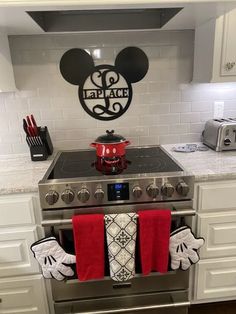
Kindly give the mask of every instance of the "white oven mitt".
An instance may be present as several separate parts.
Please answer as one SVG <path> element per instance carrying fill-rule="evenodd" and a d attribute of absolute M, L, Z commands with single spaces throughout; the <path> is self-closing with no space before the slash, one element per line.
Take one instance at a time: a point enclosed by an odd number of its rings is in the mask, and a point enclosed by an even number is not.
<path fill-rule="evenodd" d="M 31 251 L 33 252 L 34 256 L 40 265 L 42 269 L 42 271 L 44 278 L 49 279 L 53 278 L 59 281 L 63 280 L 67 277 L 74 276 L 74 271 L 66 264 L 71 264 L 76 263 L 76 256 L 66 253 L 58 243 L 55 237 L 49 237 L 40 240 L 36 242 L 31 245 Z"/>
<path fill-rule="evenodd" d="M 179 228 L 171 233 L 170 238 L 169 248 L 171 259 L 171 266 L 172 270 L 183 269 L 181 270 L 186 270 L 193 264 L 197 263 L 200 259 L 197 251 L 204 243 L 204 238 L 195 238 L 192 232 L 190 227 L 185 226 L 180 228 Z"/>

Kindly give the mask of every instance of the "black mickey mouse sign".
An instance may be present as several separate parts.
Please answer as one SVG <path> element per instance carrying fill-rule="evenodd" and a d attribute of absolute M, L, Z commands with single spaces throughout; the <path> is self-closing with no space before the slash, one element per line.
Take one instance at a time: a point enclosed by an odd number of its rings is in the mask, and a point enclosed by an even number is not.
<path fill-rule="evenodd" d="M 85 50 L 76 48 L 67 51 L 62 57 L 60 63 L 60 71 L 65 80 L 74 85 L 79 85 L 79 98 L 82 106 L 87 113 L 96 119 L 103 120 L 112 120 L 118 118 L 126 112 L 130 105 L 132 98 L 132 87 L 131 83 L 135 83 L 141 80 L 147 73 L 149 65 L 148 59 L 145 53 L 140 49 L 136 47 L 128 47 L 124 49 L 117 55 L 114 66 L 105 64 L 103 65 L 95 66 L 92 57 Z"/>

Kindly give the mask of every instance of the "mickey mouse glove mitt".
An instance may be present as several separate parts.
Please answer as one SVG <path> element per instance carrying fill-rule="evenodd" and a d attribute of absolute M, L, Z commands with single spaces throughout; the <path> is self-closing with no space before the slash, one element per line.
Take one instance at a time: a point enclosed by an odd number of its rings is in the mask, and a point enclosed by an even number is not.
<path fill-rule="evenodd" d="M 190 227 L 184 226 L 172 232 L 170 237 L 170 241 L 169 248 L 171 259 L 171 270 L 175 270 L 179 269 L 186 270 L 193 264 L 197 263 L 200 259 L 197 251 L 204 243 L 204 238 L 195 238 L 192 232 Z"/>
<path fill-rule="evenodd" d="M 74 271 L 67 265 L 76 263 L 76 256 L 66 253 L 58 243 L 55 237 L 50 237 L 39 240 L 31 245 L 31 251 L 33 252 L 34 256 L 40 265 L 42 269 L 42 271 L 44 278 L 49 279 L 53 278 L 59 281 L 63 280 L 67 277 L 74 276 Z"/>

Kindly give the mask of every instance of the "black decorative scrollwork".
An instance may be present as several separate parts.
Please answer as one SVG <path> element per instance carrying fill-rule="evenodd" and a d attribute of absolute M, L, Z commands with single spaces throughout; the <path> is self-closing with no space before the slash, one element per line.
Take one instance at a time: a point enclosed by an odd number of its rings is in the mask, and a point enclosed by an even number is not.
<path fill-rule="evenodd" d="M 123 114 L 128 108 L 130 104 L 132 96 L 132 89 L 131 84 L 126 81 L 125 79 L 120 73 L 116 72 L 115 67 L 109 65 L 105 65 L 96 67 L 95 71 L 88 77 L 87 81 L 87 85 L 91 84 L 93 88 L 86 89 L 83 85 L 83 89 L 79 89 L 79 95 L 81 103 L 83 107 L 89 114 L 97 119 L 102 120 L 110 120 L 115 119 Z M 123 87 L 116 87 L 120 85 L 121 83 Z M 88 84 L 88 80 L 90 80 L 90 84 Z"/>
<path fill-rule="evenodd" d="M 103 120 L 112 120 L 117 118 L 126 112 L 130 105 L 132 98 L 132 88 L 131 83 L 135 83 L 141 80 L 147 73 L 149 65 L 147 56 L 142 50 L 136 47 L 128 47 L 121 50 L 118 54 L 115 60 L 114 66 L 110 65 L 105 65 L 95 66 L 92 56 L 88 51 L 78 48 L 74 48 L 69 50 L 64 53 L 60 61 L 60 71 L 65 80 L 71 84 L 79 86 L 79 97 L 82 107 L 88 114 L 96 119 Z"/>

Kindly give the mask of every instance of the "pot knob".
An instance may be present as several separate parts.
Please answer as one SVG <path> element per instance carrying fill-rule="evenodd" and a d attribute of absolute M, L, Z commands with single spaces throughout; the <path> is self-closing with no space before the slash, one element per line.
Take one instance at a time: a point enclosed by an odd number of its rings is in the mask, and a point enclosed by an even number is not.
<path fill-rule="evenodd" d="M 45 198 L 46 202 L 50 205 L 53 205 L 58 201 L 59 195 L 56 191 L 52 190 L 50 190 L 47 194 L 46 192 Z"/>
<path fill-rule="evenodd" d="M 61 196 L 61 198 L 66 204 L 70 204 L 74 199 L 74 195 L 75 196 L 73 191 L 71 189 L 67 189 L 64 191 L 63 192 Z"/>
<path fill-rule="evenodd" d="M 150 184 L 147 188 L 146 190 L 148 195 L 150 196 L 148 197 L 154 198 L 152 199 L 156 198 L 159 193 L 159 188 L 154 184 Z"/>
<path fill-rule="evenodd" d="M 140 186 L 136 185 L 138 186 L 134 186 L 132 190 L 132 192 L 133 196 L 137 199 L 141 197 L 142 193 L 142 188 L 141 190 Z"/>
<path fill-rule="evenodd" d="M 98 201 L 102 201 L 103 197 L 104 199 L 104 194 L 105 194 L 102 188 L 97 188 L 94 194 L 95 199 Z"/>
<path fill-rule="evenodd" d="M 77 196 L 79 200 L 83 203 L 85 203 L 89 200 L 90 196 L 90 193 L 88 189 L 86 188 L 82 188 L 82 189 L 78 191 L 78 195 Z"/>
<path fill-rule="evenodd" d="M 189 192 L 189 186 L 184 182 L 179 182 L 176 187 L 176 190 L 178 194 L 182 196 L 186 196 Z"/>
<path fill-rule="evenodd" d="M 171 197 L 173 194 L 175 190 L 173 186 L 169 183 L 166 183 L 162 186 L 161 191 L 162 195 L 166 196 L 167 197 Z"/>

